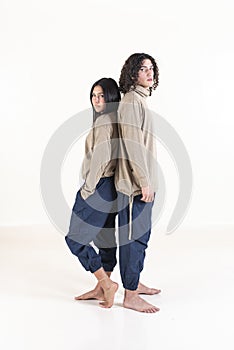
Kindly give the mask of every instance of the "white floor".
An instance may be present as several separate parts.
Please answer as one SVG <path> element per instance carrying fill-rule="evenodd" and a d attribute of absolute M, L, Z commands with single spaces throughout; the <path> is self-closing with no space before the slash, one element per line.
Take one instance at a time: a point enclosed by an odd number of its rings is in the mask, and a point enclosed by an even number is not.
<path fill-rule="evenodd" d="M 24 350 L 65 350 L 90 349 L 115 350 L 124 349 L 195 350 L 219 349 L 230 350 L 234 348 L 233 322 L 234 314 L 234 228 L 198 229 L 180 229 L 168 236 L 160 232 L 153 232 L 147 253 L 144 272 L 141 277 L 142 282 L 162 289 L 161 295 L 148 296 L 144 298 L 161 308 L 160 312 L 153 314 L 144 314 L 122 308 L 123 293 L 117 267 L 112 278 L 120 283 L 114 306 L 110 309 L 101 309 L 96 301 L 75 301 L 72 297 L 85 291 L 94 286 L 93 276 L 82 269 L 77 260 L 68 250 L 63 237 L 51 227 L 0 228 L 0 349 L 5 350 L 11 349 Z"/>

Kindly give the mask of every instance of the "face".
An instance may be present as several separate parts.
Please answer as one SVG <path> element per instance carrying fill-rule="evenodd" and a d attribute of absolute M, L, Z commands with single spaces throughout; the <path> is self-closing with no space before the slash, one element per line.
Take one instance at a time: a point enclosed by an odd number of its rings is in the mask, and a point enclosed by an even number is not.
<path fill-rule="evenodd" d="M 92 104 L 94 108 L 97 113 L 100 113 L 104 111 L 106 107 L 106 105 L 104 97 L 104 93 L 102 87 L 98 85 L 99 86 L 95 86 L 92 93 Z"/>
<path fill-rule="evenodd" d="M 154 70 L 152 62 L 148 59 L 144 59 L 146 60 L 143 60 L 140 70 L 138 72 L 138 77 L 137 84 L 138 84 L 146 88 L 152 87 L 153 85 Z"/>

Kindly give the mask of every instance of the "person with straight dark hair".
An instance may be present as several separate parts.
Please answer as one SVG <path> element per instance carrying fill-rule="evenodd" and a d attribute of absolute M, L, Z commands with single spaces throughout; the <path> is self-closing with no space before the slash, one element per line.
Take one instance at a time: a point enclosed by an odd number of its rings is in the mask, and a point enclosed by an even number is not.
<path fill-rule="evenodd" d="M 84 179 L 84 183 L 77 193 L 75 203 L 72 210 L 69 231 L 65 238 L 67 244 L 72 253 L 77 257 L 86 271 L 90 271 L 96 277 L 101 293 L 100 300 L 101 298 L 100 307 L 109 308 L 113 305 L 115 294 L 118 288 L 118 284 L 110 279 L 109 277 L 116 264 L 115 220 L 116 214 L 116 201 L 117 195 L 114 183 L 114 176 L 118 154 L 118 142 L 117 111 L 120 99 L 120 94 L 117 83 L 111 78 L 102 78 L 93 84 L 90 93 L 90 99 L 93 110 L 93 125 L 86 139 L 85 146 L 85 154 L 82 166 L 82 175 Z M 99 250 L 98 253 L 94 248 L 91 242 L 93 242 Z M 79 300 L 79 297 L 74 298 Z"/>

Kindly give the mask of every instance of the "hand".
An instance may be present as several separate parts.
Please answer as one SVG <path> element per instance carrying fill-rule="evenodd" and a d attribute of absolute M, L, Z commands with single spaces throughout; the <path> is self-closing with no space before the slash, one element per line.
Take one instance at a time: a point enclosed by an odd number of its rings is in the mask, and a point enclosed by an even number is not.
<path fill-rule="evenodd" d="M 141 200 L 145 202 L 152 202 L 154 199 L 154 193 L 150 187 L 148 186 L 146 187 L 142 187 L 141 189 L 142 193 L 142 197 Z"/>

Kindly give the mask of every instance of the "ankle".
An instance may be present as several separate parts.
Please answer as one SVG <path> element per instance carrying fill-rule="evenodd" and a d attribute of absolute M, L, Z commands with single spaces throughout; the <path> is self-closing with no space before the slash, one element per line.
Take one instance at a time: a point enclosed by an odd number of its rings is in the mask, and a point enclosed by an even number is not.
<path fill-rule="evenodd" d="M 109 278 L 107 275 L 106 276 L 102 277 L 104 278 L 98 279 L 98 283 L 100 283 Z"/>
<path fill-rule="evenodd" d="M 107 289 L 111 286 L 112 282 L 108 276 L 106 276 L 99 280 L 99 285 L 102 287 L 100 288 Z"/>
<path fill-rule="evenodd" d="M 138 294 L 137 290 L 131 290 L 125 289 L 125 298 L 132 298 L 138 295 Z"/>

